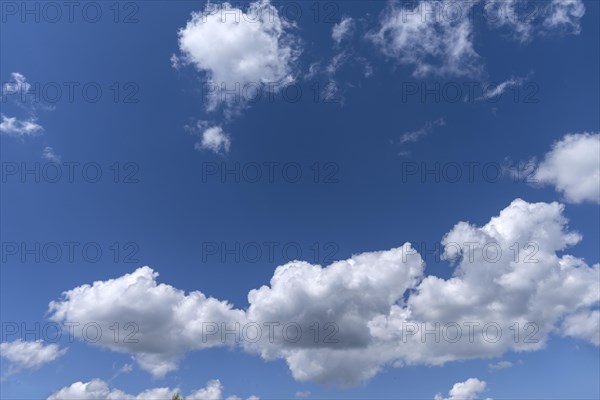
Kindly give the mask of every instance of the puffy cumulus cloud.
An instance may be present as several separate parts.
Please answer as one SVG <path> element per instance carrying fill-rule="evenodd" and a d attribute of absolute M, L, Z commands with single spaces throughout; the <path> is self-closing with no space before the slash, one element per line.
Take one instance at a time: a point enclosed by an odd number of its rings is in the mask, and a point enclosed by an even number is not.
<path fill-rule="evenodd" d="M 454 384 L 449 393 L 449 397 L 444 398 L 439 394 L 435 396 L 434 400 L 473 400 L 477 398 L 480 393 L 486 389 L 486 382 L 480 380 L 476 378 L 469 378 L 468 380 Z"/>
<path fill-rule="evenodd" d="M 1 357 L 6 359 L 11 363 L 10 372 L 16 372 L 23 369 L 36 369 L 47 363 L 51 362 L 65 354 L 68 349 L 61 349 L 57 344 L 45 344 L 41 341 L 24 341 L 19 339 L 12 342 L 4 342 L 0 344 L 0 353 Z"/>
<path fill-rule="evenodd" d="M 108 383 L 99 379 L 95 379 L 88 382 L 77 382 L 67 387 L 62 388 L 48 397 L 48 400 L 149 400 L 170 400 L 180 390 L 168 388 L 158 388 L 150 389 L 136 395 L 128 394 L 120 390 L 111 388 Z M 212 380 L 206 383 L 206 387 L 200 389 L 184 397 L 190 400 L 219 400 L 223 399 L 223 386 L 219 380 Z M 234 398 L 240 399 L 236 396 L 231 396 L 227 399 Z M 254 395 L 251 398 L 258 400 Z"/>
<path fill-rule="evenodd" d="M 386 10 L 382 13 L 378 30 L 369 34 L 370 38 L 386 56 L 396 59 L 400 64 L 408 65 L 414 67 L 413 76 L 418 77 L 433 75 L 468 76 L 480 74 L 481 69 L 479 62 L 480 57 L 475 51 L 473 45 L 473 24 L 469 17 L 470 11 L 475 2 L 451 2 L 452 11 L 448 9 L 450 3 L 446 1 L 424 0 L 416 4 L 400 3 L 396 1 L 390 2 Z"/>
<path fill-rule="evenodd" d="M 411 346 L 409 353 L 403 345 L 396 349 L 408 363 L 442 364 L 448 361 L 471 358 L 500 356 L 507 351 L 530 351 L 544 348 L 549 334 L 559 329 L 559 324 L 564 317 L 597 305 L 600 297 L 598 264 L 590 267 L 583 260 L 567 255 L 558 256 L 556 253 L 579 241 L 582 236 L 567 229 L 567 220 L 563 215 L 563 205 L 556 203 L 530 203 L 517 199 L 481 228 L 461 221 L 442 239 L 445 257 L 457 263 L 453 276 L 447 280 L 432 276 L 426 277 L 407 301 L 407 310 L 398 310 L 385 321 L 381 321 L 380 329 L 390 337 L 404 329 L 405 336 L 397 338 Z M 438 336 L 426 333 L 425 329 L 433 329 L 436 322 L 443 326 L 459 325 L 464 333 L 460 340 L 454 343 L 450 338 L 456 337 L 457 327 L 449 329 L 444 336 L 443 329 L 435 330 Z M 388 322 L 388 329 L 384 329 L 384 322 Z M 389 326 L 395 326 L 396 330 L 390 331 Z M 519 337 L 514 334 L 514 328 L 519 332 Z M 418 331 L 411 335 L 409 329 Z M 407 319 L 401 311 L 410 315 Z"/>
<path fill-rule="evenodd" d="M 184 28 L 179 30 L 179 46 L 182 56 L 172 59 L 178 66 L 182 63 L 191 64 L 199 71 L 206 73 L 207 83 L 211 89 L 208 106 L 211 110 L 224 102 L 231 106 L 236 97 L 223 95 L 226 90 L 235 90 L 236 84 L 242 87 L 249 84 L 258 85 L 265 83 L 283 85 L 294 81 L 294 65 L 299 55 L 299 40 L 291 33 L 293 25 L 280 16 L 278 10 L 267 0 L 251 2 L 245 11 L 226 2 L 221 4 L 207 3 L 202 11 L 192 13 L 191 19 Z"/>
<path fill-rule="evenodd" d="M 177 391 L 176 389 L 162 388 L 157 388 L 148 390 L 136 395 L 131 395 L 117 389 L 111 389 L 107 383 L 99 379 L 95 379 L 88 382 L 76 382 L 69 386 L 63 388 L 49 396 L 47 400 L 158 400 L 162 399 L 169 400 Z"/>
<path fill-rule="evenodd" d="M 207 150 L 215 153 L 216 154 L 224 155 L 229 152 L 231 145 L 231 138 L 229 134 L 225 132 L 222 126 L 209 121 L 201 120 L 197 120 L 195 124 L 185 125 L 184 129 L 192 135 L 199 137 L 199 140 L 195 143 L 194 148 L 199 151 Z"/>
<path fill-rule="evenodd" d="M 356 346 L 340 346 L 348 341 L 346 327 L 340 324 L 340 342 L 318 351 L 306 348 L 296 349 L 289 345 L 279 347 L 280 357 L 285 357 L 295 378 L 326 383 L 353 384 L 369 378 L 385 366 L 420 365 L 441 365 L 450 361 L 500 356 L 508 351 L 534 351 L 544 347 L 550 334 L 556 332 L 566 335 L 573 335 L 560 326 L 565 317 L 597 307 L 599 299 L 599 265 L 588 266 L 584 261 L 568 255 L 558 256 L 558 252 L 580 241 L 580 235 L 567 229 L 567 221 L 563 214 L 563 206 L 557 203 L 528 203 L 522 200 L 516 200 L 481 228 L 461 221 L 441 240 L 445 247 L 445 256 L 456 264 L 453 276 L 447 280 L 428 275 L 409 291 L 404 303 L 401 298 L 371 312 L 359 312 L 363 321 L 367 321 L 368 333 L 365 341 L 350 342 Z M 323 280 L 304 277 L 302 282 L 311 288 Z M 303 304 L 313 304 L 308 296 Z M 293 287 L 288 289 L 294 299 Z M 465 251 L 471 245 L 474 251 Z M 514 332 L 515 327 L 519 333 L 518 338 Z M 271 348 L 265 345 L 262 350 Z M 577 337 L 588 338 L 582 334 Z"/>
<path fill-rule="evenodd" d="M 192 292 L 188 294 L 169 285 L 156 283 L 158 274 L 148 267 L 142 267 L 133 272 L 114 279 L 99 281 L 64 292 L 62 300 L 51 302 L 49 306 L 50 318 L 55 321 L 75 322 L 79 324 L 73 328 L 74 334 L 80 338 L 92 337 L 96 340 L 97 326 L 103 332 L 95 343 L 119 352 L 133 353 L 140 367 L 159 377 L 177 368 L 177 362 L 187 351 L 223 345 L 219 337 L 207 337 L 204 341 L 200 339 L 204 321 L 215 321 L 233 323 L 244 319 L 243 311 L 235 310 L 226 302 L 207 297 L 201 292 Z M 109 327 L 118 322 L 120 340 L 115 340 L 114 329 Z M 87 323 L 89 328 L 83 330 Z"/>
<path fill-rule="evenodd" d="M 188 396 L 189 400 L 218 400 L 222 398 L 222 394 L 223 388 L 219 380 L 213 380 L 208 382 L 206 387 L 198 390 L 194 392 Z"/>
<path fill-rule="evenodd" d="M 503 28 L 508 30 L 514 38 L 523 43 L 529 42 L 537 35 L 545 35 L 552 32 L 579 34 L 581 30 L 580 19 L 585 15 L 585 7 L 582 0 L 554 0 L 546 2 L 537 2 L 533 3 L 522 0 L 495 0 L 486 2 L 484 6 L 489 25 L 495 28 Z"/>
<path fill-rule="evenodd" d="M 597 346 L 600 346 L 600 310 L 582 310 L 580 312 L 567 316 L 562 323 L 562 329 L 561 329 L 565 336 L 569 336 L 585 340 Z"/>
<path fill-rule="evenodd" d="M 292 322 L 298 324 L 304 333 L 298 341 L 284 340 L 284 335 L 275 335 L 273 340 L 263 340 L 254 344 L 245 342 L 247 351 L 258 351 L 265 359 L 284 358 L 295 378 L 302 381 L 308 380 L 346 385 L 371 378 L 379 369 L 377 358 L 369 354 L 372 339 L 369 326 L 370 320 L 388 312 L 392 304 L 402 304 L 404 294 L 417 285 L 423 274 L 424 264 L 421 258 L 408 243 L 404 246 L 386 251 L 362 253 L 346 260 L 336 262 L 325 268 L 303 262 L 292 262 L 277 268 L 269 285 L 250 291 L 248 298 L 250 305 L 247 311 L 247 318 L 251 321 L 276 321 L 284 326 Z M 310 329 L 317 322 L 321 336 L 316 340 Z"/>
<path fill-rule="evenodd" d="M 562 252 L 582 239 L 578 233 L 570 231 L 560 203 L 530 203 L 517 199 L 482 226 L 459 221 L 443 238 L 444 256 L 455 266 L 454 275 L 447 279 L 424 275 L 423 259 L 410 244 L 384 251 L 362 253 L 325 267 L 296 260 L 277 267 L 269 284 L 249 292 L 247 310 L 235 310 L 228 304 L 194 292 L 187 295 L 171 286 L 155 283 L 157 274 L 147 267 L 116 279 L 81 286 L 65 293 L 64 299 L 50 305 L 54 319 L 74 321 L 101 320 L 104 327 L 115 321 L 135 321 L 139 323 L 140 341 L 136 344 L 115 344 L 111 338 L 100 343 L 115 350 L 132 352 L 142 367 L 154 372 L 155 366 L 168 365 L 161 373 L 174 369 L 183 352 L 227 343 L 268 360 L 284 359 L 296 380 L 348 386 L 368 380 L 387 366 L 420 365 L 438 365 L 457 360 L 497 357 L 509 351 L 534 351 L 544 347 L 551 333 L 598 342 L 592 334 L 598 315 L 595 310 L 599 302 L 599 264 L 589 266 L 582 260 Z M 230 331 L 237 324 L 253 325 L 251 332 L 223 335 L 223 326 L 217 331 L 219 321 Z M 202 331 L 202 322 L 215 322 L 209 331 Z"/>
<path fill-rule="evenodd" d="M 534 177 L 538 182 L 553 185 L 557 191 L 562 193 L 567 201 L 577 203 L 588 201 L 600 203 L 600 133 L 583 133 L 579 134 L 569 134 L 553 145 L 551 150 L 547 153 L 535 172 Z"/>
<path fill-rule="evenodd" d="M 198 150 L 209 150 L 215 153 L 220 154 L 228 153 L 231 145 L 231 140 L 228 134 L 226 134 L 220 126 L 213 126 L 205 129 L 202 134 L 200 142 L 196 143 L 195 148 Z"/>

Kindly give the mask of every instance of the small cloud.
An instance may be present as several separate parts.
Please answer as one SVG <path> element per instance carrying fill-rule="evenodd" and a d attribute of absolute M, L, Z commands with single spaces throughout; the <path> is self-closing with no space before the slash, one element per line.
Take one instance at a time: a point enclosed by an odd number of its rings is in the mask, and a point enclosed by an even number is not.
<path fill-rule="evenodd" d="M 42 157 L 47 160 L 52 162 L 59 163 L 61 162 L 61 157 L 55 153 L 53 148 L 48 146 L 47 146 L 43 149 L 42 153 Z"/>
<path fill-rule="evenodd" d="M 575 134 L 567 134 L 560 140 L 554 143 L 551 150 L 545 154 L 543 161 L 539 164 L 533 176 L 538 183 L 553 185 L 556 191 L 561 192 L 569 203 L 580 203 L 588 201 L 600 204 L 600 133 L 596 132 L 590 133 L 586 132 Z"/>
<path fill-rule="evenodd" d="M 175 54 L 172 54 L 171 59 L 170 57 L 171 65 L 174 69 L 175 69 L 179 70 L 183 64 L 179 57 Z"/>
<path fill-rule="evenodd" d="M 522 3 L 518 0 L 493 0 L 486 3 L 484 7 L 487 15 L 495 15 L 487 21 L 491 27 L 505 29 L 510 33 L 513 38 L 524 44 L 531 42 L 536 36 L 545 36 L 552 33 L 578 35 L 581 31 L 581 19 L 585 13 L 585 6 L 582 0 L 553 0 L 536 4 L 536 12 L 525 18 L 520 17 Z"/>
<path fill-rule="evenodd" d="M 439 118 L 433 121 L 426 121 L 423 127 L 416 130 L 403 133 L 400 137 L 397 142 L 401 147 L 408 143 L 413 143 L 418 141 L 429 134 L 433 131 L 435 127 L 441 127 L 446 125 L 445 118 Z M 402 156 L 406 156 L 410 154 L 410 152 L 404 149 L 398 152 L 398 155 Z"/>
<path fill-rule="evenodd" d="M 513 366 L 513 363 L 509 361 L 499 361 L 498 363 L 492 364 L 493 363 L 488 364 L 488 368 L 493 370 L 504 369 L 509 368 Z"/>
<path fill-rule="evenodd" d="M 38 120 L 34 117 L 31 117 L 25 120 L 22 120 L 15 117 L 8 117 L 1 113 L 0 134 L 4 134 L 8 136 L 21 138 L 25 136 L 37 136 L 43 132 L 44 128 L 35 121 Z"/>
<path fill-rule="evenodd" d="M 65 354 L 68 349 L 60 349 L 58 345 L 54 344 L 45 345 L 42 341 L 32 341 L 30 342 L 19 339 L 12 342 L 5 342 L 0 344 L 0 353 L 1 357 L 7 359 L 10 363 L 9 374 L 15 373 L 24 369 L 36 369 L 47 363 L 51 362 Z"/>
<path fill-rule="evenodd" d="M 297 393 L 296 391 L 295 397 L 300 398 L 306 398 L 310 396 L 311 394 L 311 392 L 309 391 L 298 391 Z"/>
<path fill-rule="evenodd" d="M 18 72 L 14 72 L 10 74 L 13 81 L 7 82 L 3 85 L 3 94 L 4 96 L 12 94 L 21 94 L 21 96 L 25 95 L 29 90 L 32 86 L 26 81 L 26 77 L 22 74 Z"/>
<path fill-rule="evenodd" d="M 2 95 L 3 103 L 10 96 L 16 96 L 11 98 L 18 107 L 26 111 L 28 116 L 24 118 L 18 117 L 10 117 L 4 114 L 0 114 L 0 134 L 12 137 L 21 138 L 28 136 L 34 136 L 41 135 L 45 129 L 37 122 L 38 118 L 37 113 L 38 109 L 47 110 L 54 110 L 54 107 L 48 106 L 40 103 L 30 91 L 31 87 L 24 75 L 18 72 L 13 72 L 11 75 L 11 80 L 2 84 Z"/>
<path fill-rule="evenodd" d="M 218 154 L 228 153 L 230 148 L 231 142 L 230 138 L 223 130 L 220 126 L 213 126 L 215 127 L 210 127 L 203 132 L 201 141 L 194 146 L 197 150 L 203 149 L 212 151 Z"/>
<path fill-rule="evenodd" d="M 196 150 L 210 150 L 217 154 L 225 154 L 229 152 L 231 144 L 231 138 L 223 129 L 220 125 L 213 125 L 207 121 L 198 120 L 194 126 L 186 125 L 184 128 L 192 134 L 200 136 L 200 141 L 195 144 L 194 146 Z"/>
<path fill-rule="evenodd" d="M 477 398 L 480 393 L 486 389 L 486 382 L 480 380 L 476 378 L 469 378 L 468 380 L 454 384 L 452 388 L 449 392 L 449 397 L 445 398 L 442 397 L 441 394 L 437 394 L 434 398 L 434 400 L 473 400 Z"/>
<path fill-rule="evenodd" d="M 332 38 L 335 42 L 338 46 L 342 41 L 348 39 L 353 33 L 355 24 L 354 20 L 350 17 L 344 17 L 341 21 L 333 26 L 332 31 Z"/>
<path fill-rule="evenodd" d="M 349 58 L 349 54 L 345 52 L 342 52 L 335 55 L 327 66 L 326 68 L 326 72 L 331 75 L 334 75 L 348 59 Z"/>
<path fill-rule="evenodd" d="M 132 371 L 133 369 L 133 364 L 126 364 L 118 371 L 121 373 L 128 373 Z"/>
<path fill-rule="evenodd" d="M 514 88 L 520 86 L 525 82 L 525 78 L 521 77 L 516 77 L 512 76 L 508 79 L 498 84 L 492 84 L 488 85 L 483 95 L 476 98 L 475 100 L 478 101 L 494 99 L 499 98 L 506 90 L 510 88 Z"/>

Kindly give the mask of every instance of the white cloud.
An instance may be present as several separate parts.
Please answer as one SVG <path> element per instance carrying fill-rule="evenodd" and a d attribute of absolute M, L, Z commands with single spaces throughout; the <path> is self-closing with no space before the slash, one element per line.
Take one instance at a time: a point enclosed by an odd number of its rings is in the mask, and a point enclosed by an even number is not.
<path fill-rule="evenodd" d="M 585 7 L 582 0 L 552 0 L 549 7 L 550 10 L 543 23 L 546 28 L 553 29 L 560 29 L 574 34 L 578 34 L 581 32 L 580 19 L 585 15 Z"/>
<path fill-rule="evenodd" d="M 425 136 L 432 132 L 432 131 L 435 126 L 445 126 L 445 121 L 442 117 L 438 119 L 433 121 L 426 121 L 423 127 L 415 131 L 406 132 L 401 135 L 398 141 L 399 145 L 416 142 Z"/>
<path fill-rule="evenodd" d="M 479 57 L 473 47 L 473 27 L 469 16 L 470 10 L 475 2 L 463 2 L 453 3 L 459 7 L 459 14 L 447 16 L 443 11 L 448 2 L 433 0 L 424 0 L 411 7 L 405 7 L 405 3 L 390 2 L 387 8 L 380 17 L 380 26 L 378 31 L 371 33 L 370 38 L 386 56 L 396 59 L 400 64 L 408 65 L 414 67 L 413 74 L 416 78 L 434 75 L 471 76 L 480 74 Z"/>
<path fill-rule="evenodd" d="M 133 364 L 125 364 L 120 368 L 119 372 L 122 373 L 128 373 L 132 371 L 133 369 Z"/>
<path fill-rule="evenodd" d="M 186 397 L 190 400 L 217 400 L 222 398 L 222 394 L 223 388 L 219 380 L 213 380 L 208 382 L 206 387 L 195 392 Z"/>
<path fill-rule="evenodd" d="M 202 137 L 201 142 L 196 144 L 196 149 L 206 149 L 214 152 L 220 154 L 229 152 L 230 147 L 231 143 L 230 137 L 226 134 L 220 126 L 214 126 L 208 128 L 202 133 Z"/>
<path fill-rule="evenodd" d="M 44 131 L 43 127 L 36 122 L 38 120 L 34 117 L 30 117 L 26 120 L 22 120 L 15 117 L 8 117 L 1 113 L 0 133 L 10 136 L 14 137 L 35 136 L 40 134 Z"/>
<path fill-rule="evenodd" d="M 3 87 L 3 93 L 5 96 L 19 94 L 22 98 L 28 95 L 31 85 L 27 82 L 26 77 L 22 74 L 18 72 L 12 72 L 11 75 L 12 81 L 6 82 Z"/>
<path fill-rule="evenodd" d="M 216 125 L 204 120 L 198 120 L 195 125 L 186 125 L 184 128 L 193 135 L 201 137 L 200 139 L 194 146 L 196 150 L 208 150 L 214 152 L 214 153 L 223 155 L 229 152 L 231 145 L 231 138 L 223 129 L 220 125 Z"/>
<path fill-rule="evenodd" d="M 498 84 L 491 84 L 486 87 L 485 93 L 481 96 L 475 99 L 477 101 L 494 99 L 500 97 L 507 89 L 517 87 L 523 84 L 524 78 L 520 77 L 516 77 L 512 76 L 512 77 Z"/>
<path fill-rule="evenodd" d="M 600 133 L 582 133 L 580 134 L 569 134 L 553 145 L 551 151 L 547 153 L 535 172 L 534 177 L 538 182 L 553 185 L 557 191 L 562 193 L 567 201 L 574 203 L 580 203 L 586 201 L 600 203 Z"/>
<path fill-rule="evenodd" d="M 368 36 L 384 55 L 395 60 L 400 64 L 413 67 L 413 76 L 420 78 L 433 75 L 444 76 L 478 76 L 482 71 L 479 54 L 475 51 L 473 41 L 474 32 L 473 15 L 473 8 L 479 1 L 422 0 L 417 2 L 404 2 L 392 0 L 380 17 L 379 28 Z M 586 12 L 582 0 L 553 0 L 549 2 L 527 2 L 523 0 L 493 0 L 484 2 L 484 17 L 491 28 L 505 28 L 516 38 L 523 43 L 530 42 L 535 35 L 546 35 L 556 32 L 577 34 L 581 31 L 580 20 Z"/>
<path fill-rule="evenodd" d="M 561 330 L 565 336 L 569 336 L 585 340 L 597 346 L 600 346 L 600 310 L 583 310 L 577 313 L 567 316 L 562 324 Z"/>
<path fill-rule="evenodd" d="M 291 262 L 277 268 L 269 285 L 249 292 L 248 297 L 250 305 L 247 311 L 247 318 L 251 321 L 276 321 L 283 325 L 293 322 L 299 324 L 304 332 L 310 332 L 311 327 L 317 322 L 324 336 L 315 342 L 313 335 L 303 335 L 297 343 L 286 342 L 280 334 L 271 342 L 265 337 L 258 343 L 245 343 L 246 350 L 259 352 L 266 359 L 285 358 L 294 378 L 301 381 L 313 380 L 322 383 L 332 383 L 340 385 L 351 385 L 368 379 L 375 375 L 380 368 L 377 350 L 369 348 L 373 341 L 369 321 L 388 312 L 392 305 L 403 303 L 403 297 L 407 290 L 415 288 L 423 274 L 424 265 L 421 258 L 408 243 L 401 247 L 385 251 L 362 253 L 349 259 L 335 262 L 325 268 L 304 262 Z M 326 340 L 325 333 L 334 333 L 335 341 Z M 336 328 L 326 329 L 329 323 L 334 323 Z"/>
<path fill-rule="evenodd" d="M 334 25 L 332 29 L 332 38 L 335 44 L 335 53 L 323 68 L 319 62 L 311 63 L 308 71 L 305 75 L 305 79 L 310 79 L 319 74 L 323 74 L 327 82 L 320 88 L 320 95 L 323 100 L 328 103 L 338 103 L 343 106 L 345 100 L 344 93 L 346 88 L 353 87 L 360 83 L 355 79 L 351 82 L 340 82 L 336 76 L 340 70 L 351 67 L 359 66 L 362 71 L 363 76 L 367 78 L 372 75 L 373 71 L 372 67 L 364 57 L 358 56 L 350 40 L 356 29 L 356 21 L 350 17 L 343 17 L 340 22 Z"/>
<path fill-rule="evenodd" d="M 497 0 L 484 3 L 489 25 L 495 28 L 505 28 L 510 31 L 513 37 L 523 43 L 528 43 L 537 35 L 545 35 L 557 31 L 564 33 L 579 34 L 581 30 L 580 20 L 585 13 L 585 6 L 581 0 L 553 0 L 549 2 L 540 2 L 528 3 L 522 0 Z"/>
<path fill-rule="evenodd" d="M 131 373 L 129 372 L 133 371 L 133 364 L 125 364 L 120 368 L 119 368 L 113 376 L 112 375 L 111 381 L 115 379 L 119 376 L 121 375 Z"/>
<path fill-rule="evenodd" d="M 12 342 L 4 342 L 0 344 L 0 355 L 11 363 L 10 372 L 16 372 L 23 369 L 37 369 L 43 365 L 53 361 L 66 353 L 67 349 L 61 349 L 57 344 L 49 344 L 45 345 L 42 341 L 24 341 L 19 339 Z"/>
<path fill-rule="evenodd" d="M 31 85 L 23 74 L 14 71 L 11 75 L 11 81 L 5 83 L 2 87 L 2 92 L 3 102 L 9 98 L 15 102 L 15 104 L 26 111 L 28 115 L 26 118 L 13 117 L 9 117 L 4 114 L 0 114 L 0 133 L 8 136 L 20 138 L 28 136 L 36 136 L 42 134 L 44 129 L 38 122 L 37 112 L 38 108 L 49 109 L 54 108 L 44 106 L 37 102 L 34 97 L 30 92 Z"/>
<path fill-rule="evenodd" d="M 128 394 L 120 390 L 110 388 L 108 383 L 99 379 L 95 379 L 88 382 L 77 382 L 67 387 L 62 388 L 48 397 L 48 400 L 171 400 L 172 396 L 181 392 L 176 388 L 172 389 L 167 387 L 150 389 L 136 395 Z M 219 400 L 223 399 L 223 386 L 219 380 L 212 380 L 206 383 L 206 387 L 200 389 L 184 397 L 189 400 Z M 236 396 L 231 396 L 226 399 L 241 399 Z M 253 396 L 248 399 L 254 399 L 258 400 L 259 397 Z"/>
<path fill-rule="evenodd" d="M 107 383 L 99 379 L 95 379 L 88 382 L 76 382 L 69 386 L 63 388 L 49 396 L 47 400 L 156 400 L 169 400 L 177 391 L 176 389 L 162 388 L 151 389 L 143 392 L 137 395 L 131 395 L 117 389 L 111 389 Z"/>
<path fill-rule="evenodd" d="M 504 369 L 509 368 L 513 366 L 513 364 L 512 362 L 503 360 L 493 364 L 492 363 L 488 364 L 488 368 L 496 370 L 499 369 Z"/>
<path fill-rule="evenodd" d="M 398 156 L 406 156 L 410 155 L 410 151 L 403 149 L 404 146 L 409 143 L 413 143 L 418 141 L 422 138 L 428 135 L 433 131 L 435 127 L 445 126 L 446 123 L 444 118 L 440 118 L 432 121 L 426 121 L 424 126 L 414 131 L 410 131 L 403 133 L 400 137 L 396 142 L 401 148 L 398 152 Z"/>
<path fill-rule="evenodd" d="M 208 108 L 213 109 L 224 103 L 234 107 L 236 101 L 233 96 L 226 96 L 220 89 L 235 90 L 235 85 L 260 84 L 266 83 L 283 85 L 293 81 L 294 64 L 299 54 L 298 40 L 290 33 L 294 26 L 280 16 L 277 9 L 266 0 L 251 2 L 246 10 L 239 9 L 228 3 L 216 4 L 208 3 L 202 11 L 192 13 L 192 18 L 179 32 L 179 47 L 182 54 L 175 64 L 187 63 L 195 66 L 197 70 L 205 72 L 207 81 L 218 88 L 208 103 Z M 236 105 L 243 107 L 243 100 Z"/>
<path fill-rule="evenodd" d="M 582 260 L 561 252 L 581 240 L 580 234 L 568 230 L 563 206 L 558 203 L 529 203 L 518 198 L 482 227 L 461 221 L 443 237 L 444 256 L 456 265 L 453 276 L 447 279 L 424 275 L 424 264 L 419 254 L 409 244 L 386 251 L 362 253 L 325 267 L 295 260 L 276 268 L 269 285 L 249 291 L 247 310 L 233 309 L 228 303 L 205 297 L 201 292 L 184 293 L 168 285 L 156 283 L 157 274 L 146 266 L 119 278 L 78 287 L 65 293 L 64 300 L 50 304 L 52 319 L 59 321 L 100 321 L 102 328 L 116 322 L 136 321 L 139 325 L 139 344 L 116 344 L 109 338 L 98 343 L 117 351 L 132 353 L 142 368 L 159 375 L 174 369 L 185 352 L 219 345 L 238 346 L 267 360 L 284 359 L 296 380 L 348 386 L 368 380 L 386 366 L 421 365 L 438 365 L 457 360 L 498 357 L 509 351 L 533 351 L 543 349 L 552 333 L 595 341 L 591 334 L 596 315 L 587 316 L 600 300 L 599 265 L 589 266 Z M 221 339 L 219 334 L 202 338 L 202 321 L 224 322 L 230 329 L 234 323 L 278 323 L 274 335 L 267 335 L 266 327 L 258 340 L 235 340 L 234 334 Z M 463 328 L 458 342 L 436 340 L 433 334 L 423 336 L 425 329 L 434 330 L 437 322 L 438 337 L 444 334 L 439 327 L 454 323 Z M 304 332 L 297 340 L 284 340 L 282 328 L 292 322 Z M 488 243 L 495 244 L 493 250 L 500 250 L 498 259 L 489 260 L 497 254 L 480 250 Z M 491 323 L 499 327 L 503 332 L 498 338 L 495 329 L 484 328 Z M 318 322 L 320 337 L 315 341 L 314 327 Z M 514 338 L 514 323 L 518 323 L 519 339 Z M 465 243 L 472 243 L 475 251 L 467 251 Z M 459 250 L 455 243 L 464 244 Z"/>
<path fill-rule="evenodd" d="M 188 351 L 224 345 L 219 337 L 208 337 L 205 341 L 201 340 L 203 325 L 205 321 L 232 322 L 243 320 L 243 311 L 233 310 L 231 305 L 206 296 L 200 292 L 192 292 L 188 294 L 169 285 L 157 284 L 156 279 L 158 273 L 147 267 L 142 267 L 131 273 L 115 279 L 95 282 L 91 285 L 84 285 L 64 293 L 62 301 L 50 302 L 49 309 L 53 321 L 76 321 L 82 326 L 88 323 L 95 323 L 101 326 L 103 332 L 110 332 L 109 326 L 119 323 L 119 337 L 130 339 L 114 342 L 112 335 L 102 335 L 97 344 L 119 352 L 133 353 L 135 359 L 141 368 L 158 377 L 176 369 L 179 359 Z M 75 329 L 76 334 L 80 339 L 83 333 L 81 329 Z"/>
<path fill-rule="evenodd" d="M 344 17 L 341 21 L 333 26 L 332 31 L 332 38 L 335 43 L 339 45 L 342 41 L 347 39 L 353 34 L 355 22 L 351 17 Z"/>
<path fill-rule="evenodd" d="M 295 397 L 300 398 L 308 398 L 311 394 L 311 392 L 309 391 L 298 391 L 297 393 L 296 391 Z"/>
<path fill-rule="evenodd" d="M 454 384 L 449 393 L 449 398 L 442 398 L 439 394 L 435 396 L 435 400 L 473 400 L 477 398 L 480 393 L 486 389 L 486 382 L 480 380 L 476 378 L 469 378 L 468 380 Z"/>
<path fill-rule="evenodd" d="M 48 146 L 46 146 L 43 150 L 42 154 L 43 158 L 47 160 L 52 162 L 59 163 L 61 162 L 61 157 L 55 153 L 53 148 Z"/>

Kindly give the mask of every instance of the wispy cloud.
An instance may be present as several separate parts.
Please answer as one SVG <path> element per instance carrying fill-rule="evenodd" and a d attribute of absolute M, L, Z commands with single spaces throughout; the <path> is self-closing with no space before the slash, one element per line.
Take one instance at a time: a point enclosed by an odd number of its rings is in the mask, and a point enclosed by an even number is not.
<path fill-rule="evenodd" d="M 486 90 L 483 95 L 480 96 L 475 99 L 477 101 L 496 99 L 502 95 L 507 89 L 518 87 L 524 83 L 527 78 L 525 77 L 517 77 L 511 76 L 510 78 L 498 84 L 494 85 L 487 85 L 487 89 L 491 88 L 491 90 Z"/>
<path fill-rule="evenodd" d="M 60 163 L 61 159 L 60 155 L 56 154 L 53 148 L 49 146 L 47 146 L 43 149 L 42 153 L 42 157 L 47 160 L 53 162 Z"/>
<path fill-rule="evenodd" d="M 23 74 L 14 71 L 11 75 L 11 80 L 2 84 L 2 102 L 4 103 L 11 95 L 11 98 L 17 106 L 26 111 L 27 117 L 6 116 L 4 113 L 0 115 L 0 134 L 12 137 L 21 138 L 41 135 L 44 130 L 43 126 L 38 123 L 38 109 L 52 110 L 52 107 L 48 107 L 36 101 L 30 93 L 31 85 Z"/>
<path fill-rule="evenodd" d="M 509 361 L 500 361 L 496 363 L 492 363 L 488 364 L 488 368 L 491 369 L 495 370 L 500 369 L 504 369 L 509 368 L 513 366 L 513 363 Z"/>
<path fill-rule="evenodd" d="M 445 118 L 439 118 L 432 121 L 426 121 L 424 125 L 420 128 L 414 131 L 409 131 L 402 134 L 396 142 L 396 143 L 402 147 L 409 143 L 414 143 L 420 140 L 424 137 L 428 135 L 433 131 L 435 127 L 441 127 L 446 125 Z M 398 155 L 402 156 L 406 156 L 410 154 L 410 152 L 404 149 L 399 151 Z"/>
<path fill-rule="evenodd" d="M 413 68 L 413 76 L 420 78 L 432 75 L 457 76 L 478 76 L 482 69 L 479 63 L 480 57 L 474 49 L 473 40 L 473 24 L 468 17 L 469 12 L 465 9 L 457 19 L 441 18 L 428 18 L 427 14 L 433 10 L 439 11 L 445 3 L 438 1 L 427 0 L 411 4 L 407 7 L 404 3 L 390 2 L 387 8 L 381 15 L 378 29 L 367 36 L 375 44 L 384 55 L 395 60 L 400 64 Z M 467 3 L 464 8 L 470 8 L 476 3 Z"/>
<path fill-rule="evenodd" d="M 15 373 L 24 369 L 36 369 L 60 357 L 66 353 L 67 349 L 62 349 L 56 344 L 45 344 L 41 341 L 25 341 L 20 339 L 12 342 L 5 342 L 0 344 L 0 353 L 1 357 L 7 359 L 10 363 L 9 374 Z"/>
<path fill-rule="evenodd" d="M 37 117 L 30 117 L 26 119 L 19 119 L 15 117 L 9 117 L 1 113 L 0 129 L 0 133 L 8 136 L 21 138 L 27 136 L 36 136 L 41 134 L 45 130 L 41 125 L 37 123 Z"/>

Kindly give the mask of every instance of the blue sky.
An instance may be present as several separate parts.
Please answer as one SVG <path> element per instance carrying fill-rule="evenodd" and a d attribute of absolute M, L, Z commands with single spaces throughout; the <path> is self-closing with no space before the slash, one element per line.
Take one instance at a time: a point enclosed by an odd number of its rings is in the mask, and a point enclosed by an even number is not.
<path fill-rule="evenodd" d="M 169 388 L 146 393 L 146 398 L 162 398 L 177 390 L 191 398 L 404 398 L 600 398 L 598 348 L 600 103 L 598 2 L 556 1 L 548 2 L 396 2 L 370 1 L 205 4 L 201 1 L 93 2 L 69 12 L 65 3 L 2 2 L 0 78 L 2 82 L 1 161 L 1 398 L 98 398 L 134 396 L 153 388 Z M 496 343 L 479 340 L 437 344 L 430 338 L 404 343 L 407 325 L 463 322 L 498 323 L 504 334 Z M 215 334 L 203 342 L 205 324 L 262 324 L 269 321 L 303 327 L 300 343 L 283 340 L 234 343 Z M 78 327 L 70 341 L 67 322 L 98 325 L 103 333 L 94 345 Z M 536 326 L 535 343 L 512 340 L 511 324 Z M 311 324 L 336 326 L 335 343 L 312 340 Z M 502 250 L 498 262 L 475 251 L 471 260 L 464 244 L 475 242 Z M 440 257 L 454 243 L 463 251 L 453 259 Z M 59 340 L 51 341 L 56 325 L 65 330 Z M 133 329 L 137 343 L 124 342 Z M 119 323 L 119 339 L 114 341 L 114 323 Z M 257 87 L 262 98 L 251 101 Z"/>

